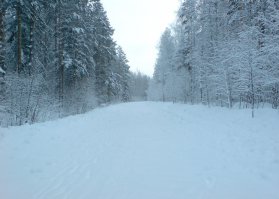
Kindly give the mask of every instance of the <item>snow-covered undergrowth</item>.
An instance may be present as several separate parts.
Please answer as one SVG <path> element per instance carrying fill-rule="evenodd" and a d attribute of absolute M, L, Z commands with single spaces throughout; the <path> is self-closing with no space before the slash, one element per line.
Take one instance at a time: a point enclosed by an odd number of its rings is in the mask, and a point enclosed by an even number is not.
<path fill-rule="evenodd" d="M 279 114 L 276 110 L 267 109 L 257 110 L 256 118 L 252 119 L 249 110 L 231 110 L 219 108 L 208 108 L 200 106 L 191 106 L 179 104 L 143 102 L 137 103 L 122 104 L 95 110 L 87 114 L 66 118 L 61 120 L 28 126 L 0 129 L 0 199 L 279 199 Z"/>

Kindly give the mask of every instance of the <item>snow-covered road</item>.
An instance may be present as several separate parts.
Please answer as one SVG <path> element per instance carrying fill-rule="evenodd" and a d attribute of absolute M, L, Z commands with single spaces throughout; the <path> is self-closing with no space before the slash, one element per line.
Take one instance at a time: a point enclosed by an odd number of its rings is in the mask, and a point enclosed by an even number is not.
<path fill-rule="evenodd" d="M 116 105 L 104 108 L 97 109 L 87 114 L 65 118 L 61 120 L 28 126 L 0 129 L 0 199 L 279 199 L 279 113 L 269 109 L 256 111 L 256 118 L 252 119 L 248 110 L 231 110 L 219 108 L 208 108 L 201 106 L 191 106 L 179 104 L 142 102 Z"/>

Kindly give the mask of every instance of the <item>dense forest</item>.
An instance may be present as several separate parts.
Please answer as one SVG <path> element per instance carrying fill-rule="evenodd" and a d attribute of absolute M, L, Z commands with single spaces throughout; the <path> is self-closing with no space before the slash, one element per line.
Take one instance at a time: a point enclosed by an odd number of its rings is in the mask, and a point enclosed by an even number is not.
<path fill-rule="evenodd" d="M 129 69 L 128 59 L 122 49 L 113 39 L 114 30 L 111 26 L 105 10 L 100 0 L 71 0 L 67 1 L 59 0 L 0 0 L 0 126 L 21 125 L 27 123 L 33 123 L 86 112 L 100 106 L 112 103 L 143 100 L 168 101 L 196 104 L 200 103 L 211 106 L 251 108 L 254 117 L 254 109 L 267 104 L 279 109 L 279 0 L 182 0 L 175 23 L 164 31 L 161 37 L 154 74 L 152 79 L 140 73 L 132 73 Z"/>
<path fill-rule="evenodd" d="M 148 91 L 149 99 L 153 100 L 170 101 L 177 101 L 194 104 L 201 103 L 208 105 L 231 107 L 252 108 L 252 110 L 265 104 L 271 104 L 273 108 L 279 108 L 279 0 L 274 0 L 183 0 L 179 9 L 176 23 L 171 28 L 167 28 L 161 37 L 158 57 L 153 78 Z"/>
<path fill-rule="evenodd" d="M 85 112 L 104 104 L 121 101 L 125 102 L 133 98 L 132 94 L 138 99 L 146 98 L 142 85 L 147 84 L 148 78 L 140 74 L 134 74 L 129 71 L 128 61 L 124 52 L 113 39 L 113 31 L 106 13 L 100 0 L 71 0 L 67 1 L 59 0 L 0 0 L 0 126 L 19 125 L 52 119 Z"/>

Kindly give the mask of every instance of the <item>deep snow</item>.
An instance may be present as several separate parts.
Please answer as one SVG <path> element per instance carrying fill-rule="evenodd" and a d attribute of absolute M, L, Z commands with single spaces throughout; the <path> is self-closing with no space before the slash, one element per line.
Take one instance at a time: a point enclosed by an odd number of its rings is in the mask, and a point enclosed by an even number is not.
<path fill-rule="evenodd" d="M 252 119 L 249 110 L 231 110 L 220 108 L 208 108 L 201 106 L 192 106 L 179 104 L 142 102 L 116 105 L 95 110 L 87 114 L 70 117 L 60 120 L 30 126 L 16 127 L 5 129 L 0 128 L 0 199 L 279 199 L 279 115 L 278 111 L 267 109 L 256 110 L 256 118 Z"/>

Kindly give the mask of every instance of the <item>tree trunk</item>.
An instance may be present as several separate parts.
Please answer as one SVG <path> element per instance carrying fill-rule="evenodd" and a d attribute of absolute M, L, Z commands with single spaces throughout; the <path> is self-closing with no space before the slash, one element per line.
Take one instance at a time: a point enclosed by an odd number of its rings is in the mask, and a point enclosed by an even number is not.
<path fill-rule="evenodd" d="M 252 114 L 252 118 L 254 118 L 255 101 L 254 80 L 254 69 L 252 57 L 252 53 L 253 52 L 249 51 L 248 59 L 250 72 L 250 84 L 251 98 Z M 252 1 L 250 1 L 248 5 L 249 5 L 249 21 L 250 19 L 249 24 L 251 27 L 252 23 L 251 21 L 252 17 Z M 251 39 L 253 35 L 251 33 L 250 38 Z M 252 44 L 252 41 L 251 42 Z"/>
<path fill-rule="evenodd" d="M 188 70 L 189 70 L 190 82 L 190 98 L 191 104 L 194 104 L 194 89 L 193 86 L 194 88 L 193 74 L 191 66 Z"/>
<path fill-rule="evenodd" d="M 22 68 L 22 21 L 21 10 L 21 6 L 19 2 L 18 1 L 16 9 L 17 23 L 17 30 L 18 28 L 17 37 L 17 73 L 19 74 L 21 72 Z"/>
<path fill-rule="evenodd" d="M 5 67 L 4 66 L 5 62 L 4 55 L 5 57 L 4 52 L 5 52 L 4 49 L 5 38 L 4 33 L 4 18 L 5 12 L 2 6 L 4 0 L 0 0 L 0 70 L 2 67 L 3 71 Z M 0 76 L 1 78 L 1 73 Z"/>
<path fill-rule="evenodd" d="M 227 96 L 229 108 L 232 108 L 232 93 L 231 82 L 229 76 L 228 71 L 225 71 L 226 83 Z"/>
<path fill-rule="evenodd" d="M 62 29 L 61 24 L 62 26 L 61 11 L 61 4 L 59 0 L 58 5 L 58 12 L 57 27 L 57 31 L 58 51 L 58 58 L 59 76 L 59 89 L 60 87 L 59 94 L 59 99 L 61 108 L 60 109 L 60 117 L 62 116 L 61 113 L 62 110 L 63 112 L 64 104 L 64 70 L 63 55 L 64 45 Z"/>
<path fill-rule="evenodd" d="M 31 14 L 30 23 L 30 40 L 29 55 L 29 59 L 28 68 L 29 76 L 31 76 L 33 64 L 33 54 L 34 42 L 34 38 L 33 40 L 34 36 L 35 22 L 34 17 L 35 19 L 34 13 Z"/>

